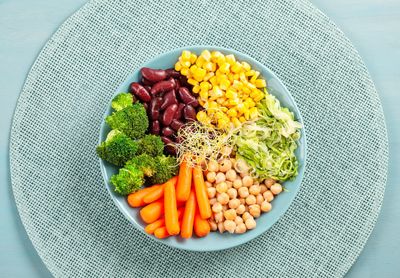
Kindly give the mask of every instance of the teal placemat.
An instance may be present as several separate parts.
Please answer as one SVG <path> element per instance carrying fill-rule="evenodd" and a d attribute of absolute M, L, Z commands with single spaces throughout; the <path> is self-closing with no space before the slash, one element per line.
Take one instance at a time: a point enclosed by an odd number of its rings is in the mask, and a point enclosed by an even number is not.
<path fill-rule="evenodd" d="M 385 125 L 378 96 L 367 71 L 356 51 L 344 36 L 325 16 L 306 1 L 271 0 L 266 1 L 114 1 L 99 0 L 90 2 L 64 23 L 46 45 L 28 76 L 16 110 L 11 134 L 10 157 L 13 189 L 20 216 L 37 251 L 51 272 L 58 277 L 272 277 L 340 277 L 349 269 L 363 247 L 374 225 L 382 202 L 386 178 L 388 149 Z M 113 204 L 104 186 L 94 150 L 103 113 L 114 91 L 129 73 L 154 56 L 177 47 L 197 44 L 220 45 L 249 54 L 275 71 L 287 86 L 297 102 L 305 121 L 308 143 L 308 163 L 301 191 L 288 211 L 267 233 L 245 245 L 225 251 L 210 253 L 198 253 L 176 250 L 152 241 L 133 228 Z"/>

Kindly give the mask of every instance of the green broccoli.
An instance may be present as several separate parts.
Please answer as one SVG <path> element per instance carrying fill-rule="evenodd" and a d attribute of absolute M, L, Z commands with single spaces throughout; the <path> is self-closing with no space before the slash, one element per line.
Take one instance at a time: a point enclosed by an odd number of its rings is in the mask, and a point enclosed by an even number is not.
<path fill-rule="evenodd" d="M 138 153 L 140 154 L 144 153 L 149 155 L 153 157 L 155 157 L 163 154 L 164 147 L 164 143 L 162 142 L 161 137 L 154 135 L 146 135 L 140 140 L 139 141 L 139 145 Z"/>
<path fill-rule="evenodd" d="M 115 112 L 111 115 L 106 118 L 106 121 L 112 129 L 117 129 L 124 133 L 133 139 L 138 139 L 143 137 L 149 126 L 149 123 L 146 111 L 143 105 L 139 103 L 136 103 L 131 106 L 128 106 L 121 110 Z"/>
<path fill-rule="evenodd" d="M 107 136 L 106 140 L 99 145 L 96 149 L 97 154 L 100 158 L 113 164 L 119 166 L 124 166 L 126 162 L 130 159 L 135 156 L 138 150 L 138 143 L 127 136 L 121 132 L 117 130 L 112 130 Z"/>
<path fill-rule="evenodd" d="M 146 177 L 151 177 L 155 173 L 156 167 L 155 159 L 149 155 L 147 154 L 143 154 L 134 157 L 125 164 L 127 165 L 132 165 L 136 167 L 141 170 Z"/>
<path fill-rule="evenodd" d="M 127 195 L 140 189 L 144 183 L 144 176 L 142 171 L 133 165 L 126 165 L 125 167 L 120 169 L 118 174 L 113 175 L 109 181 L 115 186 L 114 190 L 118 193 L 122 195 Z"/>
<path fill-rule="evenodd" d="M 118 111 L 123 109 L 127 107 L 132 105 L 133 101 L 133 96 L 129 93 L 121 93 L 114 97 L 114 98 L 112 101 L 111 105 L 114 110 Z"/>
<path fill-rule="evenodd" d="M 155 170 L 154 174 L 150 177 L 149 176 L 149 181 L 153 184 L 160 184 L 164 183 L 171 178 L 177 174 L 178 168 L 178 164 L 175 157 L 169 156 L 162 155 L 155 157 Z"/>

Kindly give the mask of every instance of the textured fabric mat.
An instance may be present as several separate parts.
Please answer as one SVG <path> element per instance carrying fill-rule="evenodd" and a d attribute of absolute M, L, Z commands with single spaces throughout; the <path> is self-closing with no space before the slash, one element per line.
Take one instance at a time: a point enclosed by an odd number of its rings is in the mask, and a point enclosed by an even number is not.
<path fill-rule="evenodd" d="M 30 72 L 18 103 L 12 128 L 10 151 L 12 186 L 20 215 L 28 234 L 43 261 L 56 277 L 340 277 L 345 274 L 359 254 L 372 230 L 381 206 L 386 179 L 388 152 L 386 130 L 379 98 L 365 66 L 349 41 L 328 18 L 306 1 L 273 0 L 265 1 L 114 1 L 101 0 L 90 2 L 66 21 L 45 46 Z M 283 81 L 296 100 L 305 122 L 308 142 L 308 155 L 306 173 L 300 192 L 286 214 L 265 234 L 242 246 L 221 252 L 199 253 L 176 250 L 153 241 L 134 229 L 114 205 L 104 186 L 95 149 L 103 114 L 114 91 L 127 75 L 147 60 L 174 48 L 197 43 L 229 47 L 250 55 L 273 70 Z"/>

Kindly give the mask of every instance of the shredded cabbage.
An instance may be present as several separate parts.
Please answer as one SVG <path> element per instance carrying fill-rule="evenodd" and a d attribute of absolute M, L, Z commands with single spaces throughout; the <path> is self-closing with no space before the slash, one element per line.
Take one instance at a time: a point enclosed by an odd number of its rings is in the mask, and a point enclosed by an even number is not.
<path fill-rule="evenodd" d="M 245 160 L 253 169 L 253 173 L 256 177 L 261 179 L 272 178 L 276 180 L 283 181 L 294 178 L 298 173 L 298 161 L 294 153 L 297 147 L 296 141 L 300 138 L 300 129 L 302 125 L 294 119 L 293 113 L 286 108 L 280 106 L 280 102 L 272 95 L 265 90 L 265 98 L 258 103 L 259 117 L 255 122 L 244 123 L 242 127 L 238 129 L 235 137 L 236 153 L 237 157 Z"/>

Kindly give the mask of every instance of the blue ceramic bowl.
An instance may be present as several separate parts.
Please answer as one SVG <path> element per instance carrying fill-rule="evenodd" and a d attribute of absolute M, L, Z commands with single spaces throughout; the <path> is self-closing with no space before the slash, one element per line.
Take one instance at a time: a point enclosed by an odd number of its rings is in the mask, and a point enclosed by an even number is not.
<path fill-rule="evenodd" d="M 300 164 L 298 176 L 292 181 L 284 182 L 285 188 L 289 191 L 281 193 L 272 203 L 273 208 L 269 213 L 264 213 L 256 220 L 257 224 L 256 228 L 243 234 L 235 234 L 212 232 L 206 237 L 202 238 L 193 238 L 185 240 L 179 237 L 172 237 L 160 240 L 150 235 L 152 239 L 176 248 L 195 251 L 212 251 L 225 249 L 240 245 L 249 241 L 255 238 L 269 229 L 272 225 L 278 221 L 281 216 L 289 207 L 299 190 L 303 178 L 306 156 L 306 142 L 304 128 L 302 128 L 302 134 L 296 154 Z M 236 51 L 219 47 L 207 46 L 192 46 L 174 50 L 159 56 L 144 64 L 134 72 L 120 85 L 115 94 L 122 92 L 127 92 L 130 83 L 139 80 L 139 71 L 141 67 L 159 68 L 164 69 L 173 67 L 178 58 L 183 50 L 189 50 L 197 54 L 206 49 L 211 50 L 218 50 L 225 54 L 234 54 L 237 60 L 248 62 L 254 69 L 258 70 L 267 81 L 269 92 L 277 97 L 280 101 L 283 107 L 287 107 L 295 114 L 295 118 L 300 122 L 303 123 L 300 113 L 292 97 L 287 89 L 272 71 L 246 54 L 240 53 Z M 144 231 L 144 223 L 139 216 L 139 209 L 131 208 L 127 203 L 126 198 L 115 193 L 111 184 L 109 183 L 110 177 L 118 171 L 118 167 L 112 165 L 104 161 L 100 160 L 100 165 L 106 187 L 115 203 L 128 220 L 139 230 L 147 235 Z M 103 121 L 100 132 L 99 142 L 104 141 L 110 129 L 107 124 Z M 110 104 L 105 113 L 104 118 L 112 113 Z"/>

